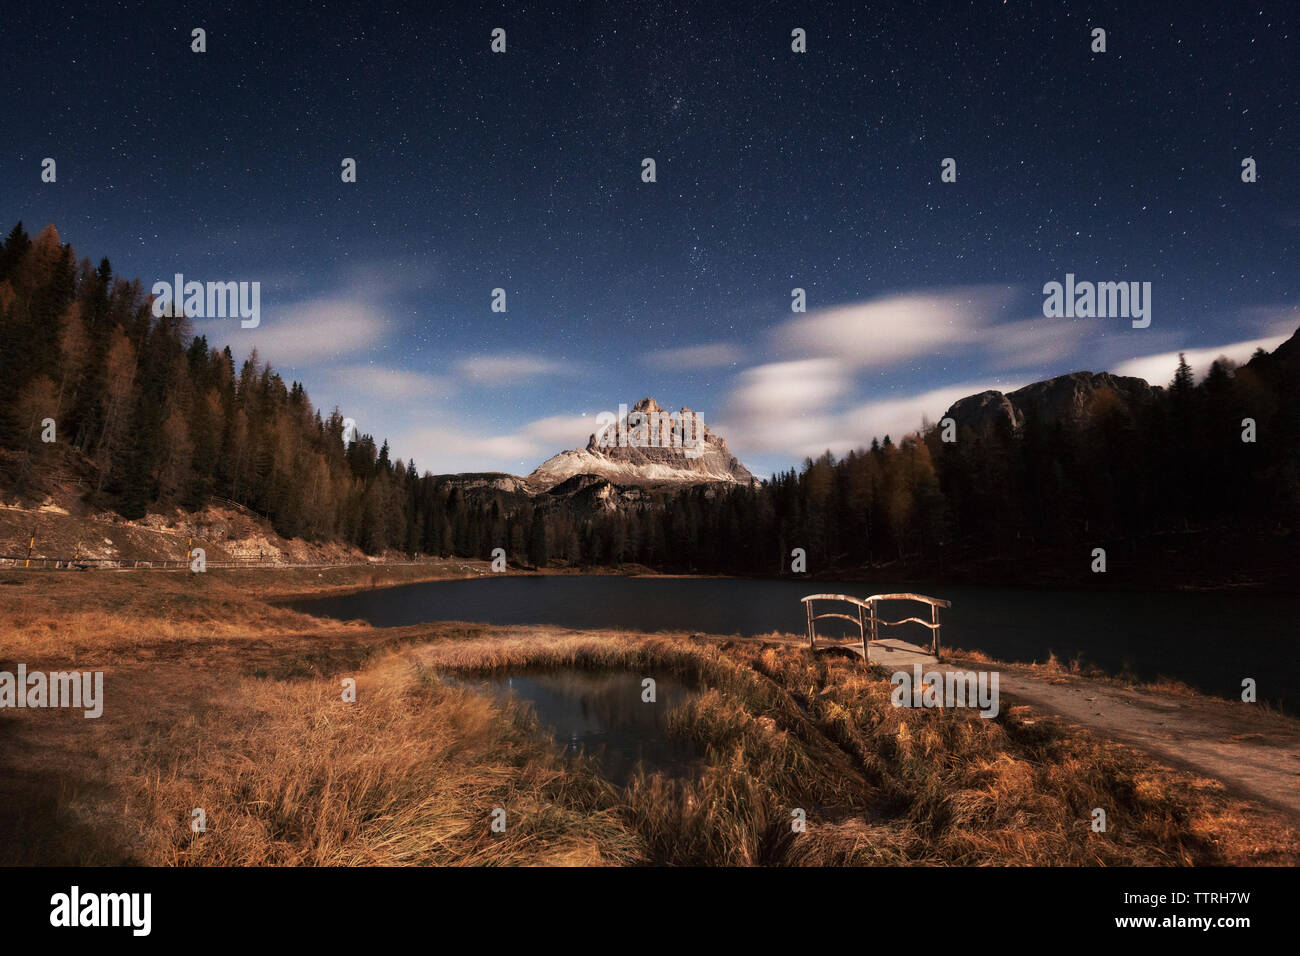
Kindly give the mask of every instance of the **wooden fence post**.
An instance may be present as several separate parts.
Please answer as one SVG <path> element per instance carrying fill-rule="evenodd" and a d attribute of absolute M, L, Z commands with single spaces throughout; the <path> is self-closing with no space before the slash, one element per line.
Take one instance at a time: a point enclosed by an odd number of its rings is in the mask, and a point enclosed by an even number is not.
<path fill-rule="evenodd" d="M 868 643 L 866 635 L 866 629 L 864 617 L 864 607 L 858 604 L 858 615 L 864 662 L 869 663 L 868 648 Z"/>

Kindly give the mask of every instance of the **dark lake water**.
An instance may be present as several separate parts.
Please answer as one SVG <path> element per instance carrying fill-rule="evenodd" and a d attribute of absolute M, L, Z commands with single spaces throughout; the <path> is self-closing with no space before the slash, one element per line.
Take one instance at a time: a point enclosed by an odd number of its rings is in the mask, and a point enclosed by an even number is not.
<path fill-rule="evenodd" d="M 953 608 L 941 611 L 943 645 L 981 651 L 1008 661 L 1045 661 L 1051 652 L 1064 662 L 1077 658 L 1113 673 L 1128 671 L 1147 681 L 1165 675 L 1209 693 L 1239 699 L 1242 678 L 1255 678 L 1260 699 L 1283 703 L 1291 711 L 1300 701 L 1299 601 L 1296 597 L 1183 592 L 1146 594 L 940 586 L 923 592 L 952 601 Z M 294 602 L 295 609 L 322 616 L 365 620 L 378 627 L 450 620 L 506 625 L 532 624 L 645 631 L 669 630 L 750 635 L 780 631 L 801 634 L 806 628 L 801 596 L 832 591 L 865 596 L 894 589 L 863 582 L 787 581 L 704 578 L 633 578 L 613 576 L 504 577 L 432 582 Z M 928 633 L 917 625 L 886 629 L 881 635 L 925 644 Z M 881 609 L 884 617 L 895 619 L 912 614 L 895 614 L 898 604 Z"/>
<path fill-rule="evenodd" d="M 483 688 L 499 697 L 512 697 L 532 704 L 541 724 L 570 755 L 585 754 L 595 758 L 602 774 L 615 784 L 626 785 L 639 763 L 649 772 L 660 772 L 671 777 L 684 777 L 700 764 L 701 755 L 667 735 L 667 713 L 691 699 L 697 693 L 673 677 L 625 672 L 554 671 L 520 673 L 479 678 L 456 675 L 445 678 L 461 685 Z M 655 678 L 654 701 L 646 701 L 642 682 L 645 677 Z"/>

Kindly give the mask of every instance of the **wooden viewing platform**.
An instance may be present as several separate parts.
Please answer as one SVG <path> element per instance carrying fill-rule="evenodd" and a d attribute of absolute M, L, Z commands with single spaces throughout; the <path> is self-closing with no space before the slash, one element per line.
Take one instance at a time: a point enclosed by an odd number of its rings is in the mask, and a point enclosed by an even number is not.
<path fill-rule="evenodd" d="M 831 618 L 842 619 L 858 625 L 860 633 L 861 651 L 864 661 L 869 661 L 868 646 L 874 644 L 900 649 L 912 649 L 914 646 L 898 641 L 883 642 L 879 636 L 879 628 L 915 622 L 931 630 L 930 655 L 937 659 L 941 650 L 938 608 L 951 608 L 951 602 L 915 593 L 905 592 L 873 595 L 865 599 L 843 594 L 813 594 L 800 599 L 805 606 L 810 650 L 816 650 L 816 621 Z M 915 616 L 893 621 L 882 620 L 877 611 L 877 603 L 892 600 L 905 600 L 919 602 L 930 605 L 930 621 Z M 849 603 L 857 608 L 856 615 L 833 611 L 817 614 L 814 605 L 816 601 L 835 601 Z"/>

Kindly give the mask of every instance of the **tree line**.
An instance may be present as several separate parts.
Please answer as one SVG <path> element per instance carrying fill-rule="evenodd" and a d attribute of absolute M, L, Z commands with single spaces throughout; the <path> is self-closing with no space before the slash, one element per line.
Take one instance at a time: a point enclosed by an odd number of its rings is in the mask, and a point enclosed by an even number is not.
<path fill-rule="evenodd" d="M 238 363 L 229 348 L 215 349 L 181 315 L 154 316 L 140 282 L 115 276 L 108 260 L 80 260 L 49 226 L 32 239 L 18 223 L 0 248 L 0 430 L 6 481 L 19 492 L 52 470 L 79 465 L 89 476 L 89 501 L 135 519 L 157 505 L 199 510 L 219 496 L 264 514 L 280 536 L 348 543 L 366 551 L 485 558 L 501 547 L 513 564 L 603 566 L 637 563 L 661 570 L 768 574 L 789 572 L 794 549 L 804 549 L 810 571 L 856 567 L 888 561 L 940 558 L 974 548 L 991 556 L 1214 525 L 1252 534 L 1290 535 L 1300 514 L 1300 362 L 1293 353 L 1258 354 L 1245 367 L 1217 360 L 1199 383 L 1184 361 L 1170 384 L 1136 405 L 1100 389 L 1080 419 L 963 429 L 949 442 L 935 425 L 893 441 L 888 435 L 842 457 L 827 454 L 751 487 L 700 486 L 653 493 L 611 510 L 570 498 L 475 489 L 418 470 L 366 433 L 346 441 L 341 413 L 315 410 L 301 382 L 286 382 L 254 352 Z M 41 440 L 52 418 L 58 440 Z M 1250 418 L 1253 442 L 1243 439 Z"/>

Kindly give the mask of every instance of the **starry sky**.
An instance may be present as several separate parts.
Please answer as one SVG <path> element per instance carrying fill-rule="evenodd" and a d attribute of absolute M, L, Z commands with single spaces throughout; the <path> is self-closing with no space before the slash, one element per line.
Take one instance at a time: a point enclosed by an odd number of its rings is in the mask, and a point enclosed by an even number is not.
<path fill-rule="evenodd" d="M 1300 328 L 1300 5 L 1231 3 L 526 3 L 83 3 L 8 1 L 3 9 L 0 210 L 33 233 L 51 222 L 79 252 L 145 284 L 168 278 L 261 282 L 260 327 L 207 318 L 194 326 L 242 360 L 253 347 L 327 411 L 335 405 L 424 471 L 529 471 L 554 452 L 584 445 L 598 413 L 644 397 L 697 410 L 752 470 L 762 474 L 936 420 L 956 397 L 1082 369 L 1119 371 L 1166 382 L 1182 349 L 1201 371 L 1219 353 L 1241 360 Z M 1043 318 L 1043 286 L 1070 273 L 1081 280 L 1152 282 L 1151 327 L 1135 330 L 1125 317 Z M 41 182 L 42 158 L 57 159 L 57 183 Z M 792 289 L 806 289 L 807 313 L 791 312 Z M 341 181 L 343 158 L 357 160 L 357 182 Z M 191 52 L 193 28 L 206 30 L 206 53 Z M 506 53 L 490 51 L 493 29 L 506 30 Z M 1257 182 L 1241 182 L 1244 158 L 1256 160 Z M 793 29 L 806 30 L 807 53 L 791 50 Z M 943 159 L 956 160 L 956 182 L 941 182 Z M 1094 28 L 1106 30 L 1106 53 L 1092 52 Z M 641 181 L 645 157 L 656 160 L 656 182 Z M 506 290 L 506 313 L 491 311 L 495 288 Z"/>

